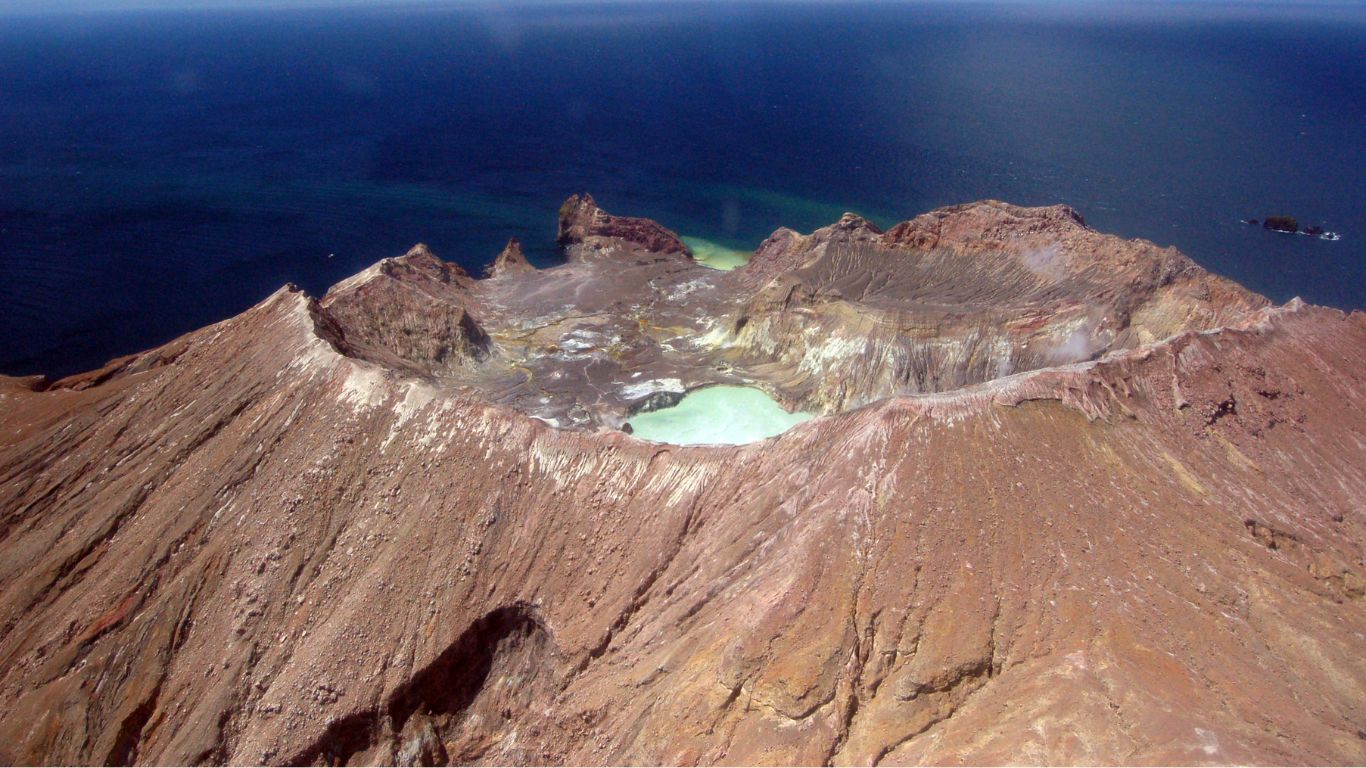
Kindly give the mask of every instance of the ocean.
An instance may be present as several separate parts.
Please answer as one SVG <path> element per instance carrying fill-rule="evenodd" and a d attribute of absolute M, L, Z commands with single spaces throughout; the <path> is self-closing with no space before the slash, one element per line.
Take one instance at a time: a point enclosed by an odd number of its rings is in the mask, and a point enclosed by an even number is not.
<path fill-rule="evenodd" d="M 0 12 L 0 373 L 61 375 L 87 369 L 240 312 L 289 281 L 319 296 L 333 282 L 421 241 L 476 274 L 515 235 L 540 265 L 555 263 L 555 211 L 568 194 L 588 190 L 609 212 L 652 217 L 681 234 L 749 250 L 780 225 L 808 232 L 854 210 L 885 226 L 939 206 L 990 197 L 1028 205 L 1068 203 L 1098 229 L 1176 247 L 1204 265 L 1280 302 L 1294 297 L 1347 309 L 1366 307 L 1366 3 L 1074 3 L 946 2 L 544 3 L 66 12 Z M 1338 242 L 1273 233 L 1239 221 L 1284 213 L 1342 234 Z"/>

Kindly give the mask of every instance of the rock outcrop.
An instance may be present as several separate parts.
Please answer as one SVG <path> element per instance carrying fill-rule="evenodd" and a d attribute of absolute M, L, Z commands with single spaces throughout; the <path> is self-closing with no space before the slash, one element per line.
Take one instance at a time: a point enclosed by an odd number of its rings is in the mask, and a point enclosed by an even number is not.
<path fill-rule="evenodd" d="M 681 256 L 691 260 L 691 252 L 675 233 L 648 219 L 614 216 L 600 209 L 590 194 L 572 195 L 560 208 L 557 241 L 571 261 L 630 252 L 638 255 Z"/>
<path fill-rule="evenodd" d="M 425 245 L 419 244 L 400 258 L 384 260 L 356 276 L 334 286 L 318 305 L 326 316 L 322 322 L 330 340 L 351 355 L 398 369 L 433 373 L 448 372 L 484 358 L 489 352 L 489 337 L 466 309 L 473 281 L 463 270 L 436 257 Z"/>
<path fill-rule="evenodd" d="M 692 263 L 655 227 L 601 213 L 589 199 L 573 198 L 561 223 L 571 262 L 477 282 L 422 248 L 375 266 L 315 299 L 287 286 L 243 314 L 95 372 L 59 381 L 0 380 L 0 763 L 154 764 L 573 763 L 1366 763 L 1366 317 L 1295 302 L 1277 308 L 1168 249 L 1093 233 L 1070 208 L 1026 209 L 989 202 L 937 211 L 884 231 L 853 216 L 811 235 L 776 232 L 745 269 L 720 273 Z M 752 445 L 679 447 L 645 442 L 610 427 L 639 400 L 708 383 L 752 383 L 791 403 L 820 403 L 828 415 Z"/>
<path fill-rule="evenodd" d="M 492 278 L 534 271 L 535 267 L 529 262 L 523 252 L 519 239 L 513 236 L 486 271 L 486 276 Z"/>

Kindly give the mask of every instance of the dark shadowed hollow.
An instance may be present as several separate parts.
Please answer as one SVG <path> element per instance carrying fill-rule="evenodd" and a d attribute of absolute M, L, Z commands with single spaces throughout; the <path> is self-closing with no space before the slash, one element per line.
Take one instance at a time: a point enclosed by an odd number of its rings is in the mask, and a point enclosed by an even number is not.
<path fill-rule="evenodd" d="M 514 717 L 524 715 L 532 702 L 550 700 L 556 673 L 554 647 L 533 607 L 522 604 L 496 609 L 473 623 L 454 643 L 395 692 L 384 710 L 365 711 L 336 721 L 309 747 L 285 762 L 290 765 L 377 763 L 381 759 L 396 755 L 400 765 L 468 764 L 478 759 Z"/>

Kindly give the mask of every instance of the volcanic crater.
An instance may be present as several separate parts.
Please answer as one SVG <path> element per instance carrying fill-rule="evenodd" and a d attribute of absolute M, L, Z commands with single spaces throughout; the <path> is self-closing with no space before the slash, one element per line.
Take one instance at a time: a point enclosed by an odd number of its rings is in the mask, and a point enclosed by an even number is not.
<path fill-rule="evenodd" d="M 730 272 L 699 265 L 681 238 L 653 221 L 609 215 L 589 195 L 575 195 L 561 207 L 558 236 L 568 263 L 544 270 L 532 267 L 514 239 L 479 280 L 419 245 L 401 257 L 388 259 L 333 287 L 313 309 L 322 335 L 346 354 L 531 415 L 555 427 L 587 430 L 623 428 L 633 413 L 673 405 L 688 391 L 719 385 L 758 387 L 789 409 L 829 415 L 893 396 L 942 393 L 1040 369 L 1083 362 L 1185 331 L 1213 328 L 1266 305 L 1266 301 L 1204 271 L 1174 250 L 1095 233 L 1067 206 L 1028 209 L 991 201 L 936 211 L 885 231 L 852 213 L 808 236 L 780 229 L 760 245 L 748 263 Z"/>

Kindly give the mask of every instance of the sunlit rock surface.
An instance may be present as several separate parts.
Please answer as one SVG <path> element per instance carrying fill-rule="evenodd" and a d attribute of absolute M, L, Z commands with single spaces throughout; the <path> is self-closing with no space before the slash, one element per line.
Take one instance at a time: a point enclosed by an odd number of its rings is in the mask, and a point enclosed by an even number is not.
<path fill-rule="evenodd" d="M 606 214 L 589 196 L 573 196 L 560 213 L 566 265 L 536 270 L 510 244 L 487 279 L 475 279 L 421 247 L 367 269 L 316 299 L 286 287 L 242 315 L 64 381 L 0 380 L 0 763 L 1366 763 L 1366 471 L 1366 317 L 1293 302 L 1279 308 L 1168 249 L 1093 232 L 1073 210 L 986 202 L 938 210 L 883 231 L 853 214 L 809 235 L 779 229 L 733 272 L 704 267 L 684 241 L 656 222 Z M 739 446 L 672 446 L 626 434 L 623 424 L 714 385 L 762 388 L 789 412 L 821 413 L 772 438 Z"/>

